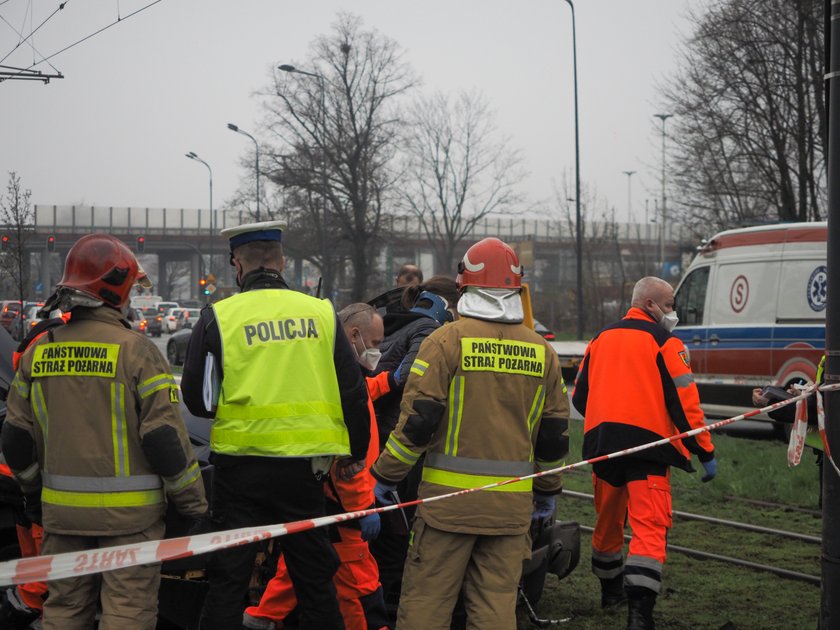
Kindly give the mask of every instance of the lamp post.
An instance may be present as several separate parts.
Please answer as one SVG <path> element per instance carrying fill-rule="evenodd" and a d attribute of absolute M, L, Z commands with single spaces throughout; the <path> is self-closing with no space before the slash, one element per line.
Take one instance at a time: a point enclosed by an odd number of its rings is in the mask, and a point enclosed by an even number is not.
<path fill-rule="evenodd" d="M 628 221 L 633 223 L 633 216 L 631 198 L 631 180 L 632 176 L 637 172 L 635 171 L 622 171 L 627 176 L 628 180 L 628 200 L 627 204 L 628 212 Z"/>
<path fill-rule="evenodd" d="M 326 226 L 328 213 L 327 200 L 327 173 L 326 150 L 326 113 L 325 98 L 326 92 L 325 83 L 326 79 L 320 73 L 303 70 L 288 64 L 283 64 L 277 67 L 279 70 L 293 74 L 298 74 L 317 79 L 319 83 L 320 93 L 321 124 L 322 140 L 321 154 L 322 156 L 322 170 L 321 174 L 323 215 L 322 244 L 322 252 L 326 259 L 326 251 L 327 239 Z"/>
<path fill-rule="evenodd" d="M 674 115 L 672 114 L 659 113 L 661 114 L 654 114 L 654 117 L 659 118 L 662 123 L 662 127 L 661 131 L 662 137 L 662 176 L 661 174 L 662 188 L 661 221 L 659 227 L 659 248 L 660 276 L 664 268 L 664 233 L 666 222 L 666 210 L 667 206 L 666 187 L 666 120 Z"/>
<path fill-rule="evenodd" d="M 577 300 L 577 340 L 583 340 L 584 304 L 582 272 L 582 236 L 581 213 L 580 166 L 579 114 L 578 103 L 578 90 L 576 44 L 575 10 L 572 0 L 565 0 L 571 8 L 572 20 L 573 62 L 574 94 L 575 126 L 575 148 L 576 192 L 575 196 L 576 206 L 576 286 Z"/>
<path fill-rule="evenodd" d="M 233 131 L 249 137 L 255 143 L 255 153 L 256 157 L 255 160 L 256 182 L 256 221 L 260 222 L 260 192 L 259 179 L 260 175 L 259 166 L 259 146 L 256 139 L 252 135 L 238 127 L 238 126 L 232 123 L 228 123 L 227 128 Z"/>
<path fill-rule="evenodd" d="M 195 152 L 192 151 L 184 155 L 190 159 L 196 161 L 202 164 L 208 169 L 209 175 L 209 205 L 210 219 L 209 223 L 210 237 L 210 249 L 208 270 L 211 275 L 213 272 L 213 246 L 216 230 L 216 219 L 213 207 L 213 176 L 212 169 L 208 163 L 197 155 Z"/>

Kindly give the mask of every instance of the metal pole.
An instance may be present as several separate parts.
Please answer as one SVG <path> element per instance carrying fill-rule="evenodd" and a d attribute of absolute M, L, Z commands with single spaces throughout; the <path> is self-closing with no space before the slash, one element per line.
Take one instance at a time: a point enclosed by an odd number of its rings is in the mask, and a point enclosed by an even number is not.
<path fill-rule="evenodd" d="M 628 200 L 627 204 L 628 212 L 628 222 L 633 223 L 633 216 L 631 198 L 631 181 L 632 175 L 636 173 L 636 171 L 622 171 L 627 176 L 628 180 Z"/>
<path fill-rule="evenodd" d="M 825 79 L 828 102 L 827 112 L 828 116 L 827 143 L 828 151 L 827 174 L 828 207 L 827 264 L 835 273 L 829 273 L 827 280 L 826 321 L 826 358 L 825 383 L 840 383 L 840 290 L 840 273 L 836 273 L 840 260 L 840 86 L 837 82 L 840 77 L 840 2 L 826 0 L 825 6 L 827 62 L 828 70 Z M 840 528 L 840 479 L 830 464 L 826 461 L 822 467 L 823 482 L 822 505 L 823 510 L 821 571 L 822 583 L 819 627 L 823 630 L 840 627 L 840 537 L 836 536 Z M 837 449 L 840 439 L 840 392 L 825 392 L 826 434 L 828 443 Z"/>
<path fill-rule="evenodd" d="M 190 159 L 200 162 L 208 169 L 209 175 L 209 206 L 210 218 L 208 222 L 210 232 L 209 235 L 210 252 L 209 257 L 208 272 L 212 274 L 213 268 L 213 244 L 215 236 L 215 214 L 213 208 L 213 174 L 211 166 L 206 161 L 202 159 L 194 152 L 190 152 L 185 155 Z"/>
<path fill-rule="evenodd" d="M 238 127 L 237 125 L 230 123 L 227 124 L 228 129 L 246 136 L 250 138 L 255 143 L 255 158 L 256 192 L 257 197 L 256 200 L 256 222 L 260 222 L 260 189 L 259 180 L 260 176 L 259 163 L 259 146 L 257 141 L 254 136 Z"/>
<path fill-rule="evenodd" d="M 662 195 L 661 222 L 659 226 L 659 273 L 656 275 L 662 275 L 664 268 L 664 245 L 667 201 L 666 190 L 666 130 L 665 126 L 666 120 L 672 116 L 672 114 L 655 114 L 654 116 L 660 119 L 662 123 L 662 173 L 661 177 L 662 185 Z"/>
<path fill-rule="evenodd" d="M 584 330 L 584 303 L 582 269 L 582 229 L 581 206 L 580 161 L 579 119 L 578 96 L 578 86 L 576 44 L 575 10 L 572 0 L 565 0 L 571 9 L 572 19 L 574 97 L 575 127 L 575 150 L 576 192 L 575 196 L 576 208 L 576 291 L 577 313 L 577 339 L 582 341 Z"/>

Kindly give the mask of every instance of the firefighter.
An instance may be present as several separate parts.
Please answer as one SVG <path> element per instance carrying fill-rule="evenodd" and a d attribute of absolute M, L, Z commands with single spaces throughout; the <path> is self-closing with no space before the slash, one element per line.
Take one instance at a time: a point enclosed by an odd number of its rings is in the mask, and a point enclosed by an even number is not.
<path fill-rule="evenodd" d="M 684 345 L 671 331 L 677 323 L 672 285 L 659 278 L 645 277 L 635 283 L 631 307 L 623 319 L 599 332 L 587 347 L 573 394 L 573 405 L 585 416 L 583 458 L 588 459 L 673 436 L 706 425 Z M 653 610 L 661 585 L 662 566 L 666 558 L 666 534 L 672 523 L 670 471 L 671 465 L 693 473 L 689 452 L 697 455 L 706 472 L 703 483 L 715 478 L 717 467 L 712 442 L 708 432 L 629 455 L 593 464 L 593 482 L 597 517 L 592 539 L 592 571 L 601 581 L 603 608 L 619 605 L 626 599 L 629 607 L 627 630 L 654 629 Z M 622 555 L 625 517 L 629 523 L 633 534 L 625 562 Z"/>
<path fill-rule="evenodd" d="M 330 527 L 330 537 L 342 564 L 333 578 L 346 630 L 361 630 L 387 628 L 388 622 L 377 564 L 370 552 L 367 541 L 377 537 L 380 527 L 379 514 L 371 514 L 359 520 L 343 523 Z M 368 304 L 356 302 L 339 311 L 339 318 L 355 352 L 366 379 L 371 401 L 389 388 L 387 380 L 370 378 L 370 371 L 376 368 L 379 358 L 379 348 L 384 336 L 383 318 Z M 334 468 L 324 485 L 328 511 L 335 513 L 368 509 L 374 506 L 374 481 L 368 470 L 379 455 L 379 443 L 372 403 L 369 407 L 371 427 L 371 437 L 363 472 L 349 479 L 342 479 Z M 272 630 L 281 623 L 297 605 L 293 587 L 282 556 L 278 563 L 277 574 L 268 584 L 259 604 L 246 609 L 242 622 L 245 627 L 260 630 Z"/>
<path fill-rule="evenodd" d="M 462 294 L 456 306 L 461 319 L 433 331 L 423 343 L 409 371 L 399 422 L 371 473 L 377 478 L 376 499 L 387 504 L 394 488 L 424 453 L 420 499 L 557 467 L 568 450 L 568 401 L 557 357 L 546 340 L 522 324 L 524 316 L 519 293 L 523 271 L 512 248 L 496 238 L 486 238 L 469 248 L 459 266 L 458 281 Z M 400 630 L 448 629 L 456 601 L 463 589 L 468 627 L 489 630 L 515 628 L 515 603 L 524 559 L 530 557 L 529 527 L 533 518 L 553 514 L 562 483 L 558 475 L 525 480 L 451 500 L 420 504 L 415 518 L 404 573 L 397 625 Z"/>
<path fill-rule="evenodd" d="M 215 529 L 232 529 L 308 519 L 324 515 L 323 478 L 337 455 L 339 474 L 348 478 L 363 468 L 371 434 L 366 388 L 353 350 L 330 303 L 289 289 L 281 275 L 285 263 L 281 242 L 281 223 L 270 221 L 224 229 L 221 233 L 230 239 L 231 260 L 241 292 L 203 309 L 188 343 L 181 386 L 187 406 L 194 415 L 216 418 L 211 431 L 211 463 L 215 464 L 212 486 L 212 524 Z M 343 628 L 332 578 L 340 561 L 321 527 L 278 539 L 296 591 L 303 628 Z M 202 630 L 240 628 L 257 547 L 252 544 L 216 552 L 208 561 L 209 589 L 202 614 Z"/>
<path fill-rule="evenodd" d="M 182 514 L 199 519 L 207 508 L 200 471 L 178 410 L 178 387 L 166 362 L 153 343 L 130 329 L 124 317 L 131 289 L 140 272 L 137 261 L 126 245 L 110 235 L 92 234 L 80 238 L 68 253 L 62 279 L 43 311 L 56 308 L 73 313 L 69 323 L 50 330 L 24 353 L 9 392 L 7 418 L 2 430 L 2 450 L 25 495 L 28 515 L 36 524 L 43 517 L 44 536 L 41 552 L 46 555 L 133 544 L 163 537 L 167 497 Z M 160 581 L 159 563 L 109 571 L 102 574 L 51 581 L 43 615 L 43 629 L 86 629 L 93 626 L 99 600 L 103 611 L 98 626 L 103 630 L 152 629 L 156 626 L 157 594 Z"/>

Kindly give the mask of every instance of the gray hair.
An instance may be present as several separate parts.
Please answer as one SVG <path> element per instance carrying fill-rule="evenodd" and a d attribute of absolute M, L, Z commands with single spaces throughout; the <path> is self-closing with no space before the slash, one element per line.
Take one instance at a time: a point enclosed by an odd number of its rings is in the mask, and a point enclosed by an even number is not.
<path fill-rule="evenodd" d="M 662 291 L 668 290 L 672 289 L 671 285 L 666 281 L 660 278 L 653 276 L 642 277 L 635 285 L 632 294 L 631 302 L 633 306 L 637 306 L 643 303 L 645 299 L 651 298 L 655 300 L 660 297 Z"/>
<path fill-rule="evenodd" d="M 368 326 L 376 313 L 376 309 L 372 306 L 366 303 L 353 303 L 342 309 L 338 313 L 339 318 L 343 326 Z"/>

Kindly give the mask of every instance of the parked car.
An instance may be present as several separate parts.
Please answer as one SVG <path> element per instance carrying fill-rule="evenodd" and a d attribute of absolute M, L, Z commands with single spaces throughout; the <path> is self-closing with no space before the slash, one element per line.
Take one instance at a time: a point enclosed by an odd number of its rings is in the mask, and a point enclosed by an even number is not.
<path fill-rule="evenodd" d="M 175 332 L 171 337 L 167 343 L 166 350 L 167 359 L 171 365 L 176 366 L 183 365 L 185 357 L 187 345 L 191 336 L 192 329 L 183 329 Z"/>
<path fill-rule="evenodd" d="M 21 311 L 21 302 L 17 300 L 7 300 L 0 303 L 0 325 L 8 331 L 11 331 L 13 323 L 18 317 Z"/>
<path fill-rule="evenodd" d="M 170 308 L 164 316 L 163 324 L 164 332 L 169 333 L 174 333 L 177 329 L 177 323 L 178 317 L 183 310 L 180 306 L 176 308 Z"/>
<path fill-rule="evenodd" d="M 200 316 L 201 309 L 195 308 L 184 308 L 178 316 L 176 329 L 180 330 L 185 329 L 191 329 L 194 322 L 198 320 Z"/>
<path fill-rule="evenodd" d="M 159 314 L 156 308 L 147 308 L 142 311 L 146 323 L 145 332 L 150 335 L 156 337 L 162 336 L 163 326 L 163 316 Z"/>
<path fill-rule="evenodd" d="M 534 321 L 534 330 L 539 334 L 545 339 L 549 341 L 555 341 L 555 334 L 536 319 Z"/>

